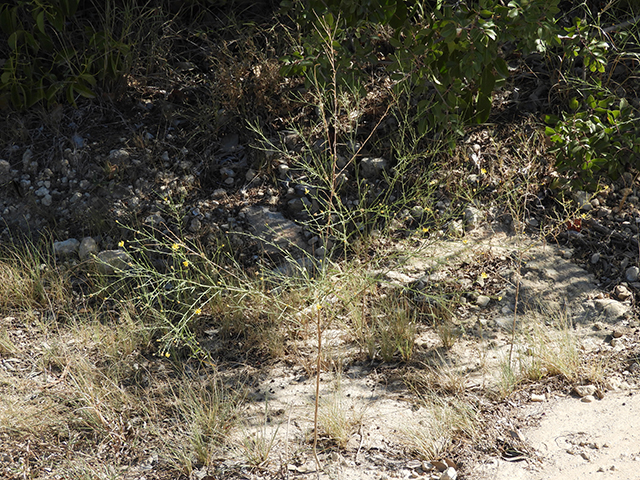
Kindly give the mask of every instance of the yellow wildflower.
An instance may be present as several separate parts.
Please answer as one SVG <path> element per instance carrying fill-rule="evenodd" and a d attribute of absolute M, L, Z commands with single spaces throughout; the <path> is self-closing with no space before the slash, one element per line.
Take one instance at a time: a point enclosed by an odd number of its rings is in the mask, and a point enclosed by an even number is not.
<path fill-rule="evenodd" d="M 175 243 L 174 243 L 171 248 L 175 251 L 179 250 L 180 246 L 179 244 Z"/>
<path fill-rule="evenodd" d="M 124 241 L 120 241 L 118 244 L 118 247 L 124 247 L 125 243 Z"/>
<path fill-rule="evenodd" d="M 165 352 L 165 357 L 169 358 L 170 357 L 170 353 L 169 352 Z"/>
<path fill-rule="evenodd" d="M 482 272 L 480 276 L 482 276 L 480 277 L 484 279 L 488 278 L 488 277 L 487 273 L 483 272 Z"/>
<path fill-rule="evenodd" d="M 202 311 L 200 310 L 202 309 L 198 308 L 195 310 L 195 314 L 198 315 L 200 315 Z"/>
<path fill-rule="evenodd" d="M 184 267 L 188 267 L 189 265 L 189 261 L 186 260 L 182 262 L 182 263 Z"/>

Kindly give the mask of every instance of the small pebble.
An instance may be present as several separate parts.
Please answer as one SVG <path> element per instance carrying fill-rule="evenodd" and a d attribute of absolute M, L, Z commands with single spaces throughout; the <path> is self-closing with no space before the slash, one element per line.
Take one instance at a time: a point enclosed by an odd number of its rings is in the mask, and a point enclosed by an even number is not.
<path fill-rule="evenodd" d="M 574 391 L 578 396 L 583 397 L 589 396 L 594 394 L 597 388 L 593 385 L 579 385 L 574 387 Z"/>
<path fill-rule="evenodd" d="M 544 394 L 531 394 L 531 401 L 534 402 L 544 402 L 546 399 L 546 395 Z"/>
<path fill-rule="evenodd" d="M 440 480 L 456 480 L 457 476 L 457 471 L 452 467 L 448 467 L 442 474 L 439 479 Z"/>
<path fill-rule="evenodd" d="M 640 273 L 640 269 L 636 266 L 630 266 L 626 271 L 625 276 L 628 282 L 634 282 L 639 279 L 638 278 Z"/>
<path fill-rule="evenodd" d="M 594 401 L 595 399 L 596 398 L 592 395 L 588 395 L 581 398 L 581 402 L 588 403 L 590 403 Z"/>
<path fill-rule="evenodd" d="M 594 265 L 598 263 L 599 262 L 601 257 L 599 253 L 595 253 L 591 256 L 590 263 Z"/>
<path fill-rule="evenodd" d="M 482 295 L 479 295 L 476 301 L 477 305 L 481 307 L 482 308 L 486 307 L 489 303 L 490 301 L 490 297 Z"/>

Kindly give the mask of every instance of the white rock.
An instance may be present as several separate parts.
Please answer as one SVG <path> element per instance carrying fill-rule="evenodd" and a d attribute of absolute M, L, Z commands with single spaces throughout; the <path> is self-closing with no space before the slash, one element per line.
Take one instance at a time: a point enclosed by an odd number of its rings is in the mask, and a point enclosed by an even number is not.
<path fill-rule="evenodd" d="M 162 224 L 166 223 L 164 218 L 159 214 L 155 213 L 145 218 L 144 223 L 156 227 Z"/>
<path fill-rule="evenodd" d="M 594 396 L 590 395 L 588 395 L 581 398 L 581 402 L 588 403 L 590 403 L 594 401 L 595 400 Z"/>
<path fill-rule="evenodd" d="M 577 395 L 581 397 L 585 397 L 591 395 L 593 395 L 596 391 L 597 390 L 596 386 L 592 385 L 579 385 L 574 387 L 574 391 Z"/>
<path fill-rule="evenodd" d="M 82 261 L 86 260 L 90 258 L 90 257 L 98 252 L 98 247 L 96 241 L 91 237 L 86 237 L 82 239 L 79 248 L 79 256 Z"/>
<path fill-rule="evenodd" d="M 11 166 L 9 162 L 3 159 L 0 159 L 0 178 L 5 179 L 9 177 L 11 170 Z"/>
<path fill-rule="evenodd" d="M 235 172 L 233 169 L 226 167 L 224 167 L 220 169 L 220 175 L 224 178 L 231 177 L 235 177 Z"/>
<path fill-rule="evenodd" d="M 261 245 L 266 254 L 278 254 L 288 249 L 293 251 L 305 249 L 305 243 L 301 237 L 302 227 L 287 219 L 280 212 L 272 212 L 266 207 L 248 207 L 242 210 L 248 223 L 254 231 L 255 236 L 261 240 Z"/>
<path fill-rule="evenodd" d="M 96 269 L 101 273 L 106 274 L 112 274 L 120 270 L 124 270 L 130 268 L 129 264 L 131 260 L 129 256 L 125 251 L 119 250 L 107 250 L 101 252 L 96 255 L 95 260 Z"/>
<path fill-rule="evenodd" d="M 108 158 L 110 161 L 114 161 L 118 162 L 123 161 L 128 159 L 130 155 L 129 152 L 123 149 L 114 149 L 109 152 L 109 154 Z"/>
<path fill-rule="evenodd" d="M 481 211 L 474 207 L 467 207 L 464 212 L 464 219 L 466 224 L 469 229 L 473 229 L 477 226 L 481 219 Z"/>
<path fill-rule="evenodd" d="M 72 204 L 76 203 L 78 201 L 82 198 L 82 193 L 80 192 L 77 192 L 73 193 L 69 200 L 69 203 Z"/>
<path fill-rule="evenodd" d="M 439 480 L 456 480 L 457 476 L 457 471 L 452 467 L 448 467 L 442 474 L 439 478 Z"/>
<path fill-rule="evenodd" d="M 633 282 L 637 281 L 640 273 L 640 269 L 636 266 L 631 266 L 633 267 L 629 267 L 626 271 L 625 276 L 628 282 Z"/>
<path fill-rule="evenodd" d="M 424 214 L 424 209 L 422 206 L 416 205 L 418 206 L 414 206 L 411 210 L 410 213 L 414 220 L 419 221 L 423 218 Z"/>
<path fill-rule="evenodd" d="M 596 264 L 598 263 L 601 257 L 602 256 L 598 253 L 595 253 L 591 256 L 590 263 L 595 265 Z"/>
<path fill-rule="evenodd" d="M 387 161 L 383 158 L 374 158 L 366 157 L 361 160 L 360 165 L 360 174 L 364 177 L 368 179 L 374 179 L 380 176 L 383 171 L 387 169 Z"/>
<path fill-rule="evenodd" d="M 584 191 L 576 191 L 573 195 L 575 201 L 578 207 L 583 211 L 589 211 L 593 208 L 590 202 L 589 194 Z"/>
<path fill-rule="evenodd" d="M 190 231 L 195 233 L 199 231 L 202 227 L 202 225 L 201 221 L 197 218 L 194 218 L 190 223 L 189 227 Z"/>
<path fill-rule="evenodd" d="M 53 248 L 56 255 L 68 255 L 75 254 L 78 250 L 80 243 L 77 239 L 71 238 L 64 241 L 58 242 L 54 242 Z"/>
<path fill-rule="evenodd" d="M 26 168 L 29 164 L 30 163 L 33 156 L 33 153 L 31 149 L 27 149 L 24 153 L 22 158 L 23 166 Z"/>
<path fill-rule="evenodd" d="M 533 394 L 532 392 L 531 397 L 531 401 L 534 402 L 544 402 L 546 399 L 546 395 L 544 394 Z"/>
<path fill-rule="evenodd" d="M 614 290 L 614 292 L 617 298 L 621 301 L 623 301 L 627 299 L 632 296 L 631 292 L 628 288 L 623 285 L 617 285 Z"/>
<path fill-rule="evenodd" d="M 44 195 L 41 201 L 42 205 L 47 207 L 52 205 L 52 196 L 48 193 L 45 195 Z"/>
<path fill-rule="evenodd" d="M 448 233 L 452 236 L 458 238 L 462 237 L 464 234 L 464 230 L 462 221 L 458 220 L 457 221 L 453 221 L 449 224 L 448 229 Z"/>
<path fill-rule="evenodd" d="M 278 167 L 278 175 L 280 179 L 285 179 L 287 176 L 290 169 L 290 167 L 286 164 L 279 164 Z"/>
<path fill-rule="evenodd" d="M 477 305 L 483 308 L 487 306 L 491 300 L 490 297 L 483 295 L 479 295 L 476 301 Z"/>

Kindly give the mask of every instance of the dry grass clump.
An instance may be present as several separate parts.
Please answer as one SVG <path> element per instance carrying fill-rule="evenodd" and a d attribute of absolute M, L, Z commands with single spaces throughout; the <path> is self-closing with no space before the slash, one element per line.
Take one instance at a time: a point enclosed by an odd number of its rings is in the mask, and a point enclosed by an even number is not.
<path fill-rule="evenodd" d="M 166 445 L 175 466 L 189 475 L 196 465 L 212 465 L 213 461 L 238 419 L 239 408 L 242 402 L 242 396 L 223 385 L 217 377 L 213 376 L 204 379 L 183 378 L 174 391 L 173 408 L 178 415 L 175 419 L 177 430 L 174 434 L 179 440 L 177 444 L 174 439 Z"/>
<path fill-rule="evenodd" d="M 336 385 L 330 394 L 322 397 L 319 404 L 318 425 L 320 432 L 325 439 L 340 449 L 345 449 L 349 440 L 359 429 L 362 424 L 364 416 L 364 411 L 362 406 L 357 406 L 345 396 L 338 379 Z"/>
<path fill-rule="evenodd" d="M 14 309 L 28 310 L 33 309 L 54 309 L 58 312 L 63 311 L 69 306 L 71 298 L 68 294 L 69 292 L 68 275 L 61 275 L 52 256 L 45 250 L 32 244 L 3 246 L 0 252 L 0 310 L 7 311 Z"/>
<path fill-rule="evenodd" d="M 536 382 L 546 378 L 555 377 L 572 384 L 583 378 L 589 378 L 602 382 L 601 369 L 590 362 L 584 363 L 580 342 L 572 328 L 563 315 L 556 315 L 556 322 L 544 321 L 538 317 L 524 327 L 525 331 L 514 338 L 514 347 L 511 362 L 506 357 L 500 364 L 501 373 L 498 388 L 498 397 L 504 398 L 514 391 L 517 386 L 523 383 Z"/>
<path fill-rule="evenodd" d="M 410 447 L 421 457 L 426 460 L 435 460 L 454 450 L 457 441 L 462 437 L 472 441 L 479 433 L 478 414 L 470 404 L 461 397 L 444 397 L 438 394 L 431 394 L 420 397 L 419 405 L 424 413 L 416 426 L 405 427 L 404 433 Z"/>

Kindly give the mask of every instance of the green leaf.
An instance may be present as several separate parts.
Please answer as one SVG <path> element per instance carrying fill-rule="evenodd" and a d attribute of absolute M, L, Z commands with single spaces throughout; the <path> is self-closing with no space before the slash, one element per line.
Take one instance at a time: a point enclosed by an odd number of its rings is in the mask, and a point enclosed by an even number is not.
<path fill-rule="evenodd" d="M 488 96 L 480 95 L 477 102 L 476 121 L 478 124 L 486 122 L 489 117 L 491 110 L 491 95 Z"/>
<path fill-rule="evenodd" d="M 73 83 L 73 88 L 77 93 L 86 98 L 91 98 L 89 99 L 95 98 L 96 95 L 93 91 L 83 84 L 79 83 L 75 83 L 74 85 Z"/>
<path fill-rule="evenodd" d="M 506 62 L 503 58 L 497 58 L 496 57 L 494 67 L 495 65 L 496 70 L 501 77 L 506 78 L 509 76 L 508 66 Z"/>
<path fill-rule="evenodd" d="M 18 30 L 19 31 L 15 31 L 8 36 L 7 42 L 11 50 L 17 50 L 18 39 L 22 31 Z"/>
<path fill-rule="evenodd" d="M 544 119 L 545 123 L 552 125 L 556 125 L 559 121 L 559 119 L 557 116 L 553 115 L 545 115 Z"/>
<path fill-rule="evenodd" d="M 399 0 L 394 14 L 390 21 L 389 20 L 389 25 L 394 29 L 398 29 L 406 23 L 407 17 L 407 7 L 405 1 Z"/>
<path fill-rule="evenodd" d="M 491 66 L 486 66 L 483 72 L 481 77 L 480 90 L 482 95 L 489 97 L 490 102 L 492 92 L 495 84 L 495 78 L 493 74 Z"/>
<path fill-rule="evenodd" d="M 574 97 L 570 100 L 569 105 L 570 109 L 574 111 L 576 111 L 579 109 L 580 105 L 580 104 L 576 97 Z"/>
<path fill-rule="evenodd" d="M 76 107 L 76 104 L 74 96 L 74 88 L 72 84 L 69 84 L 66 89 L 66 94 L 67 102 L 72 105 Z"/>
<path fill-rule="evenodd" d="M 95 76 L 90 74 L 84 73 L 86 74 L 82 74 L 77 77 L 78 79 L 91 85 L 91 86 L 95 86 L 97 82 L 96 81 Z"/>
<path fill-rule="evenodd" d="M 45 26 L 44 21 L 45 13 L 43 9 L 42 11 L 40 11 L 36 17 L 36 24 L 39 30 L 42 34 L 45 34 Z"/>

